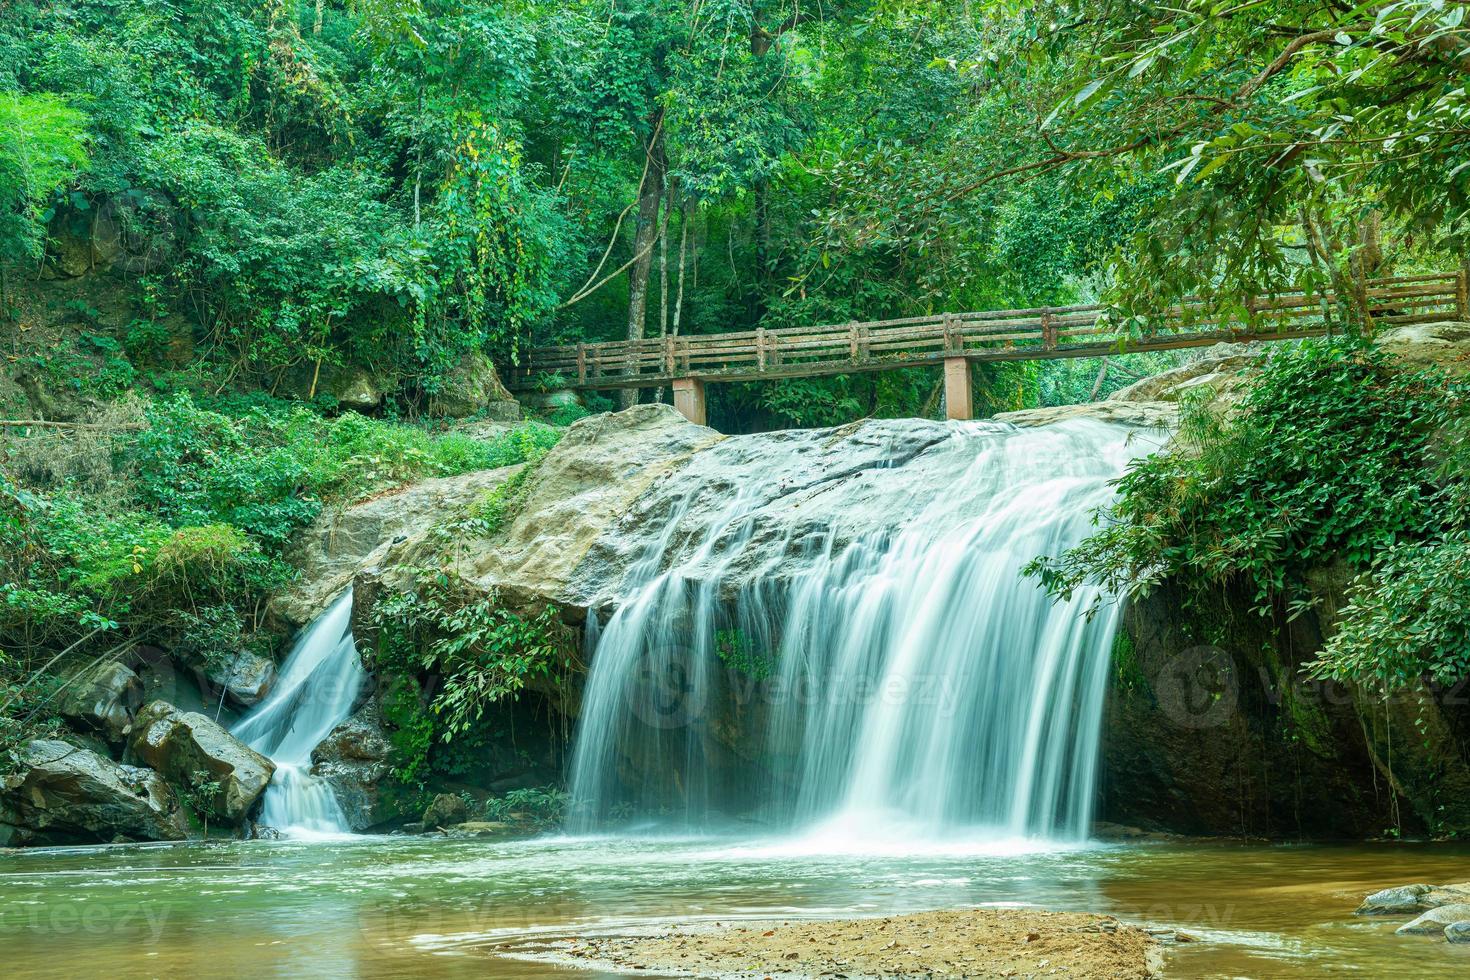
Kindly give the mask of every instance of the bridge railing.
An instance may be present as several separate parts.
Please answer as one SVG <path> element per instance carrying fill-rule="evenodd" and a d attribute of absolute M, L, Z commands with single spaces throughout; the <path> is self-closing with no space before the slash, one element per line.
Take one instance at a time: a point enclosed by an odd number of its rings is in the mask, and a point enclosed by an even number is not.
<path fill-rule="evenodd" d="M 1325 334 L 1337 296 L 1330 292 L 1288 292 L 1247 300 L 1245 320 L 1217 315 L 1203 300 L 1191 299 L 1152 316 L 1113 321 L 1111 308 L 1097 304 L 933 315 L 876 321 L 533 348 L 526 367 L 513 376 L 512 387 L 528 387 L 546 375 L 559 375 L 569 387 L 610 388 L 650 386 L 681 378 L 736 381 L 870 371 L 938 363 L 958 357 L 974 360 L 1028 360 L 1198 346 L 1225 340 L 1284 339 Z M 1357 302 L 1367 307 L 1375 323 L 1425 322 L 1453 316 L 1470 320 L 1465 270 L 1459 272 L 1371 279 L 1359 284 Z"/>

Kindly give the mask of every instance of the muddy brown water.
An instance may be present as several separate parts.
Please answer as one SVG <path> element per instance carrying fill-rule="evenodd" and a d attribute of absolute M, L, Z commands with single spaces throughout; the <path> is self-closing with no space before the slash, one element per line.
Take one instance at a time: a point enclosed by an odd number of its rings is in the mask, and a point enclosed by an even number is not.
<path fill-rule="evenodd" d="M 1023 843 L 927 846 L 895 841 L 881 853 L 848 853 L 815 839 L 770 842 L 727 839 L 538 839 L 519 843 L 360 837 L 341 840 L 121 846 L 0 853 L 0 975 L 11 977 L 473 977 L 524 978 L 620 976 L 505 959 L 494 952 L 505 941 L 769 919 L 852 917 L 931 909 L 1015 905 L 1112 913 L 1128 921 L 1185 928 L 1201 940 L 1173 950 L 1168 974 L 1181 977 L 1425 977 L 1470 975 L 1470 948 L 1393 934 L 1401 920 L 1352 916 L 1362 895 L 1389 884 L 1470 880 L 1470 847 L 1459 845 L 1272 846 L 1216 843 L 1101 845 L 1078 849 L 1034 848 Z"/>

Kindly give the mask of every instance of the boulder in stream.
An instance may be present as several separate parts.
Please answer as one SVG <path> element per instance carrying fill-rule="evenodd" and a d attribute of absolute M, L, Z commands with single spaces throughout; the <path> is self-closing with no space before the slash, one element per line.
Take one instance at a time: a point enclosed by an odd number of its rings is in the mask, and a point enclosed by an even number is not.
<path fill-rule="evenodd" d="M 130 754 L 203 796 L 203 801 L 214 816 L 235 823 L 242 821 L 265 790 L 275 769 L 270 760 L 246 746 L 213 720 L 197 712 L 184 712 L 168 702 L 154 700 L 138 713 L 129 745 Z M 217 784 L 217 789 L 208 789 L 211 783 Z"/>
<path fill-rule="evenodd" d="M 436 796 L 425 811 L 422 822 L 429 828 L 451 826 L 465 823 L 469 817 L 469 806 L 462 797 L 442 792 Z"/>
<path fill-rule="evenodd" d="M 223 690 L 236 704 L 246 708 L 253 707 L 265 699 L 274 685 L 277 672 L 275 663 L 268 658 L 246 651 L 238 651 L 228 656 L 207 671 L 209 681 Z"/>
<path fill-rule="evenodd" d="M 1462 902 L 1439 907 L 1426 912 L 1396 930 L 1399 935 L 1443 935 L 1447 926 L 1470 919 L 1470 904 Z"/>
<path fill-rule="evenodd" d="M 1366 897 L 1355 913 L 1359 915 L 1416 915 L 1447 905 L 1470 902 L 1470 882 L 1433 886 L 1426 884 L 1414 884 L 1398 886 L 1381 890 Z"/>
<path fill-rule="evenodd" d="M 1470 943 L 1470 920 L 1462 920 L 1450 924 L 1445 927 L 1444 934 L 1447 941 L 1451 943 L 1460 944 Z"/>
<path fill-rule="evenodd" d="M 110 842 L 120 837 L 135 840 L 181 840 L 187 836 L 187 824 L 175 794 L 157 773 L 149 769 L 118 764 L 90 750 L 58 740 L 33 740 L 16 751 L 10 760 L 14 768 L 0 783 L 0 845 L 61 844 Z"/>
<path fill-rule="evenodd" d="M 383 732 L 376 703 L 370 700 L 363 708 L 336 727 L 312 752 L 312 774 L 327 781 L 331 786 L 348 825 L 355 831 L 363 831 L 395 816 L 380 792 L 381 782 L 389 772 L 388 758 L 392 748 Z"/>

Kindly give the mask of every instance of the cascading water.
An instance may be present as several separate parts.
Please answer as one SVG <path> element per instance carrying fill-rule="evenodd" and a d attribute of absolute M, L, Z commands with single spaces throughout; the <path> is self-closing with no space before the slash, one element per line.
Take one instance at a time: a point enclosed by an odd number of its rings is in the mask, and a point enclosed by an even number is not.
<path fill-rule="evenodd" d="M 232 733 L 251 748 L 270 758 L 277 766 L 264 798 L 259 822 L 293 836 L 346 833 L 351 830 L 329 783 L 310 774 L 311 751 L 339 724 L 349 716 L 365 678 L 350 627 L 352 595 L 350 588 L 301 634 L 281 668 L 280 675 L 268 698 L 233 728 Z"/>
<path fill-rule="evenodd" d="M 842 490 L 809 489 L 793 504 L 790 475 L 752 471 L 735 481 L 695 481 L 669 504 L 664 531 L 626 575 L 611 617 L 597 633 L 572 765 L 572 795 L 582 807 L 572 829 L 591 830 L 637 812 L 697 828 L 724 812 L 743 811 L 789 827 L 814 826 L 845 838 L 954 837 L 1085 839 L 1089 828 L 1116 606 L 1087 617 L 1099 593 L 1083 589 L 1068 603 L 1054 603 L 1020 569 L 1037 555 L 1054 554 L 1087 536 L 1094 510 L 1111 499 L 1110 483 L 1142 449 L 1129 430 L 1089 419 L 1024 429 L 992 423 L 954 423 L 917 452 L 876 457 L 841 480 Z M 731 730 L 755 733 L 745 765 L 727 765 Z M 700 506 L 701 495 L 724 496 L 724 507 Z"/>

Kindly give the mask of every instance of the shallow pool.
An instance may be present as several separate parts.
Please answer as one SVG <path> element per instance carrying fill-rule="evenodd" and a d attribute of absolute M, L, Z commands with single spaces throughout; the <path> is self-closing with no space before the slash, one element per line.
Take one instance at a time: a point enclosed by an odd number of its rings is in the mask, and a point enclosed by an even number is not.
<path fill-rule="evenodd" d="M 360 837 L 333 841 L 142 845 L 8 852 L 0 856 L 0 973 L 29 977 L 108 976 L 506 977 L 596 976 L 495 957 L 496 943 L 537 933 L 606 932 L 657 924 L 761 918 L 834 917 L 992 904 L 1032 904 L 1052 909 L 1109 912 L 1131 921 L 1182 926 L 1205 941 L 1176 948 L 1168 963 L 1177 976 L 1318 977 L 1325 972 L 1398 977 L 1470 973 L 1470 948 L 1392 934 L 1399 921 L 1358 918 L 1350 914 L 1363 895 L 1382 886 L 1417 881 L 1442 882 L 1470 880 L 1470 848 L 1458 845 L 1270 846 L 1214 843 L 1101 845 L 1076 849 L 1038 848 L 1024 844 L 913 846 L 900 839 L 859 850 L 811 838 L 773 843 L 732 839 L 543 839 L 495 843 L 421 838 Z"/>

